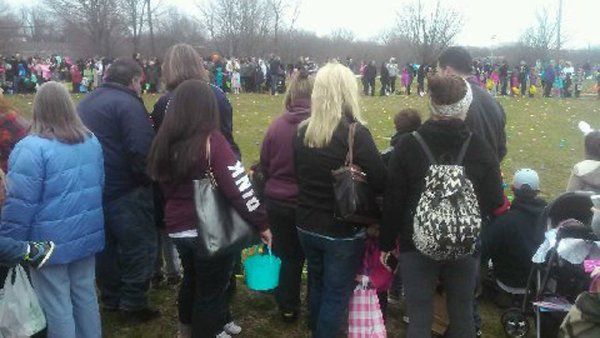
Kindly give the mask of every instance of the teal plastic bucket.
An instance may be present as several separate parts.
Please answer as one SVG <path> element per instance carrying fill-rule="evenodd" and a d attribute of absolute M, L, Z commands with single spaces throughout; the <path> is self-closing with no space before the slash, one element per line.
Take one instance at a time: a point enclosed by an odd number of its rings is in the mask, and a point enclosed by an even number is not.
<path fill-rule="evenodd" d="M 249 289 L 257 291 L 264 291 L 271 290 L 277 287 L 279 283 L 279 277 L 281 265 L 281 259 L 272 255 L 270 247 L 268 250 L 268 254 L 258 254 L 258 250 L 256 250 L 256 254 L 247 258 L 244 263 L 244 267 L 246 282 Z"/>

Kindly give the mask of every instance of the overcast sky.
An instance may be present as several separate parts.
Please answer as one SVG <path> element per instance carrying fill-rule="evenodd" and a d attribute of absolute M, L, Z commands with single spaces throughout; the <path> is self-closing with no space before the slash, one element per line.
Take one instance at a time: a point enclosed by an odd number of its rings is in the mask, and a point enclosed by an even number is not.
<path fill-rule="evenodd" d="M 535 13 L 545 7 L 555 17 L 559 0 L 441 0 L 457 9 L 464 17 L 464 26 L 457 39 L 458 44 L 474 46 L 495 46 L 504 43 L 517 41 L 525 29 L 535 23 Z M 303 29 L 313 31 L 320 35 L 326 35 L 339 28 L 349 29 L 354 32 L 359 39 L 367 40 L 376 37 L 382 30 L 393 26 L 399 10 L 413 0 L 298 0 L 301 4 L 300 13 L 296 27 Z M 586 48 L 590 46 L 600 46 L 600 0 L 563 0 L 563 31 L 566 38 L 565 48 Z M 176 6 L 187 14 L 198 14 L 197 4 L 210 0 L 162 0 L 163 4 Z M 422 0 L 423 3 L 433 4 L 436 0 Z M 29 0 L 28 5 L 37 1 Z M 43 0 L 37 0 L 39 4 Z M 18 2 L 22 5 L 26 2 Z"/>
<path fill-rule="evenodd" d="M 535 22 L 536 11 L 546 7 L 555 16 L 558 0 L 442 0 L 456 8 L 464 17 L 465 21 L 463 29 L 457 38 L 457 43 L 475 46 L 493 46 L 503 43 L 516 41 L 524 30 Z M 315 32 L 320 35 L 325 35 L 338 28 L 350 29 L 361 39 L 371 39 L 384 29 L 393 25 L 398 11 L 409 0 L 301 0 L 301 8 L 297 27 Z M 563 30 L 567 36 L 566 48 L 585 48 L 600 45 L 600 0 L 563 0 Z M 163 2 L 173 4 L 189 13 L 198 12 L 195 3 L 210 0 L 163 0 Z M 436 0 L 423 0 L 423 3 L 432 3 Z"/>

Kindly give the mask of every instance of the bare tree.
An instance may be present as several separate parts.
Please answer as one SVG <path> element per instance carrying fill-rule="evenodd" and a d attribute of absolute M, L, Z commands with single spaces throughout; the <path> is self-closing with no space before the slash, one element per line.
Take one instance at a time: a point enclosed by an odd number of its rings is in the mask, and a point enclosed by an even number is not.
<path fill-rule="evenodd" d="M 155 43 L 158 50 L 166 51 L 171 46 L 178 43 L 187 43 L 196 47 L 203 47 L 206 43 L 206 38 L 203 34 L 201 25 L 195 20 L 193 18 L 182 13 L 176 7 L 168 7 L 165 12 L 157 18 L 156 23 Z"/>
<path fill-rule="evenodd" d="M 437 58 L 452 42 L 462 27 L 463 21 L 462 16 L 454 9 L 450 7 L 442 5 L 441 0 L 437 0 L 433 7 L 427 8 L 418 0 L 407 5 L 398 13 L 398 17 L 396 30 L 397 34 L 406 38 L 411 44 L 415 51 L 416 56 L 420 62 L 430 64 L 434 63 Z"/>
<path fill-rule="evenodd" d="M 147 21 L 146 12 L 148 8 L 148 0 L 121 0 L 121 5 L 123 12 L 124 22 L 126 25 L 132 40 L 134 53 L 139 53 L 141 35 Z"/>
<path fill-rule="evenodd" d="M 240 0 L 236 1 L 224 0 L 213 0 L 200 7 L 205 27 L 209 34 L 212 41 L 215 45 L 216 49 L 223 54 L 241 56 L 248 56 L 259 52 L 266 39 L 272 32 L 272 24 L 273 16 L 270 14 L 268 4 L 266 0 Z"/>
<path fill-rule="evenodd" d="M 55 22 L 52 21 L 52 18 L 44 7 L 40 6 L 33 7 L 22 7 L 20 11 L 20 26 L 25 37 L 30 41 L 35 43 L 56 41 L 60 39 L 60 34 L 55 29 Z"/>
<path fill-rule="evenodd" d="M 337 28 L 339 29 L 334 29 L 329 35 L 329 39 L 333 41 L 333 42 L 350 43 L 354 42 L 356 40 L 356 36 L 354 32 L 352 30 L 345 28 Z"/>
<path fill-rule="evenodd" d="M 77 26 L 81 27 L 87 41 L 90 52 L 108 56 L 112 55 L 119 38 L 118 34 L 119 30 L 122 26 L 122 16 L 119 0 L 43 0 L 48 9 L 62 21 L 64 27 L 70 27 Z"/>
<path fill-rule="evenodd" d="M 299 15 L 300 5 L 301 4 L 300 0 L 267 0 L 267 7 L 273 16 L 273 37 L 275 50 L 279 48 L 279 38 L 282 31 L 286 31 L 293 30 L 296 21 Z"/>
<path fill-rule="evenodd" d="M 15 38 L 18 38 L 19 32 L 19 23 L 15 14 L 10 7 L 4 0 L 0 0 L 0 53 L 4 53 L 9 52 L 9 48 L 13 47 Z"/>
<path fill-rule="evenodd" d="M 551 50 L 557 47 L 557 22 L 552 19 L 547 9 L 543 9 L 536 14 L 536 21 L 535 25 L 527 29 L 521 37 L 520 40 L 521 45 L 528 51 L 529 58 L 546 60 L 550 55 Z"/>

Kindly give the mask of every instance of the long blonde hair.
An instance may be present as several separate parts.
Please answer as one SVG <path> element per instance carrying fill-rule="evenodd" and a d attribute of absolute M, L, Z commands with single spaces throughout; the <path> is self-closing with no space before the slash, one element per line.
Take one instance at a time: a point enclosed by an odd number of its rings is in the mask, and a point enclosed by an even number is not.
<path fill-rule="evenodd" d="M 199 80 L 208 81 L 208 75 L 204 67 L 203 61 L 201 56 L 191 45 L 181 43 L 170 47 L 166 53 L 164 61 L 162 65 L 162 74 L 168 90 L 174 90 L 178 85 L 187 80 L 194 79 Z"/>
<path fill-rule="evenodd" d="M 315 80 L 313 91 L 311 98 L 311 116 L 305 123 L 307 126 L 304 142 L 308 147 L 315 148 L 321 148 L 327 146 L 331 141 L 333 134 L 343 117 L 357 122 L 364 123 L 360 113 L 359 100 L 359 93 L 357 81 L 352 71 L 348 68 L 336 62 L 330 62 L 318 71 Z"/>
<path fill-rule="evenodd" d="M 64 85 L 57 82 L 51 81 L 42 85 L 38 90 L 34 100 L 33 109 L 33 121 L 30 129 L 30 133 L 48 139 L 56 139 L 61 142 L 71 144 L 82 143 L 91 133 L 84 125 L 76 112 L 76 109 L 68 91 Z"/>

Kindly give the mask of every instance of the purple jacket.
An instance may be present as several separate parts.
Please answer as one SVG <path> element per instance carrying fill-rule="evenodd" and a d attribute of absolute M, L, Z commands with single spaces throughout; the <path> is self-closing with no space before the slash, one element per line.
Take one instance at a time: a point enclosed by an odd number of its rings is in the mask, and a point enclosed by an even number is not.
<path fill-rule="evenodd" d="M 260 158 L 260 163 L 264 173 L 266 182 L 265 183 L 264 194 L 267 198 L 290 203 L 295 203 L 298 195 L 298 188 L 294 166 L 294 158 L 293 141 L 297 128 L 298 124 L 306 119 L 310 116 L 310 100 L 306 99 L 300 99 L 295 101 L 287 108 L 285 113 L 272 122 L 265 136 L 262 146 Z"/>
<path fill-rule="evenodd" d="M 223 195 L 240 215 L 244 219 L 261 231 L 267 229 L 268 225 L 265 208 L 254 194 L 254 190 L 242 164 L 237 158 L 225 136 L 220 131 L 212 131 L 210 138 L 211 164 L 217 185 Z M 194 229 L 197 219 L 194 197 L 193 177 L 180 184 L 162 182 L 161 187 L 165 200 L 165 222 L 168 233 L 174 233 Z M 204 176 L 208 162 L 202 161 L 197 173 L 196 178 Z M 205 151 L 199 149 L 198 154 L 204 158 Z"/>

